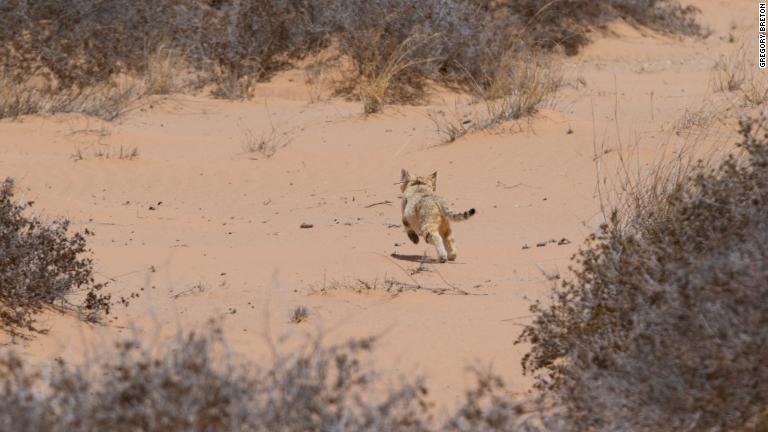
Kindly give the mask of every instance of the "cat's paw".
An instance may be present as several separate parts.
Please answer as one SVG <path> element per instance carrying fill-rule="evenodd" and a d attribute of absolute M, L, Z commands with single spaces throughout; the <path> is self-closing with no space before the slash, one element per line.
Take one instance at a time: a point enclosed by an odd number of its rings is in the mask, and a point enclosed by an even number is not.
<path fill-rule="evenodd" d="M 419 242 L 419 237 L 415 232 L 411 231 L 412 232 L 408 232 L 407 234 L 409 238 L 414 244 L 418 244 Z"/>

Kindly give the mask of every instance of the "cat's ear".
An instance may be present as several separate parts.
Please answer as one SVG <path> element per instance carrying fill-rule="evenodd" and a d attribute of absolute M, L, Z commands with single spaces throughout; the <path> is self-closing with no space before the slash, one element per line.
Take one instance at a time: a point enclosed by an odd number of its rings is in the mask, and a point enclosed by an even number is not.
<path fill-rule="evenodd" d="M 436 190 L 437 170 L 427 177 L 428 182 L 432 185 L 433 190 Z"/>
<path fill-rule="evenodd" d="M 410 181 L 411 177 L 408 171 L 404 169 L 402 169 L 401 172 L 401 182 L 406 182 Z"/>

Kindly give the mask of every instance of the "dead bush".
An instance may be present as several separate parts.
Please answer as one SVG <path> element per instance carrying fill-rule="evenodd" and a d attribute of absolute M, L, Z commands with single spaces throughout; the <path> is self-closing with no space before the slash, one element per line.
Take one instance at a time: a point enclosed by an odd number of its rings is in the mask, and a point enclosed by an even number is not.
<path fill-rule="evenodd" d="M 537 303 L 531 308 L 536 317 L 519 338 L 533 346 L 522 362 L 526 371 L 536 373 L 539 387 L 559 396 L 576 430 L 759 430 L 768 426 L 768 411 L 764 410 L 768 399 L 768 370 L 762 366 L 768 341 L 768 309 L 763 299 L 768 293 L 768 158 L 768 137 L 765 119 L 742 122 L 741 154 L 730 156 L 713 169 L 700 162 L 670 184 L 660 187 L 646 200 L 631 200 L 624 214 L 614 211 L 598 233 L 591 236 L 576 257 L 574 278 L 555 288 L 549 304 Z"/>
<path fill-rule="evenodd" d="M 32 206 L 32 202 L 18 203 L 13 201 L 13 181 L 7 178 L 0 186 L 0 326 L 13 336 L 20 336 L 27 332 L 43 331 L 35 326 L 36 316 L 45 309 L 74 310 L 87 320 L 93 321 L 103 314 L 109 313 L 111 296 L 100 293 L 105 284 L 94 282 L 93 263 L 86 245 L 86 236 L 91 235 L 87 229 L 82 233 L 69 233 L 69 221 L 62 219 L 46 222 L 28 214 Z M 84 297 L 81 302 L 72 303 L 71 294 L 78 294 Z"/>

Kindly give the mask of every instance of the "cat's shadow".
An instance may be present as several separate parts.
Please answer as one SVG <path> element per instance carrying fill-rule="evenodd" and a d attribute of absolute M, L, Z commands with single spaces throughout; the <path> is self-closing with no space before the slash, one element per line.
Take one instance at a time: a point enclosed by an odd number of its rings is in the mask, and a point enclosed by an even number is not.
<path fill-rule="evenodd" d="M 389 256 L 399 260 L 420 263 L 438 263 L 438 260 L 428 257 L 424 255 L 409 255 L 393 253 Z"/>

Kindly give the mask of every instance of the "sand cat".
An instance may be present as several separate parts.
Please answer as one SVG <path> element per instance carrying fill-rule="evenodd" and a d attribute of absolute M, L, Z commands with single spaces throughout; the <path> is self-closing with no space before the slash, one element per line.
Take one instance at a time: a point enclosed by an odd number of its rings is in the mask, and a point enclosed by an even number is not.
<path fill-rule="evenodd" d="M 474 207 L 464 212 L 456 213 L 451 211 L 443 200 L 435 195 L 437 172 L 425 177 L 413 177 L 404 168 L 401 173 L 402 209 L 402 223 L 409 238 L 413 243 L 418 244 L 420 236 L 424 237 L 427 242 L 435 246 L 441 263 L 447 260 L 455 261 L 457 254 L 449 222 L 466 220 L 476 213 Z"/>

